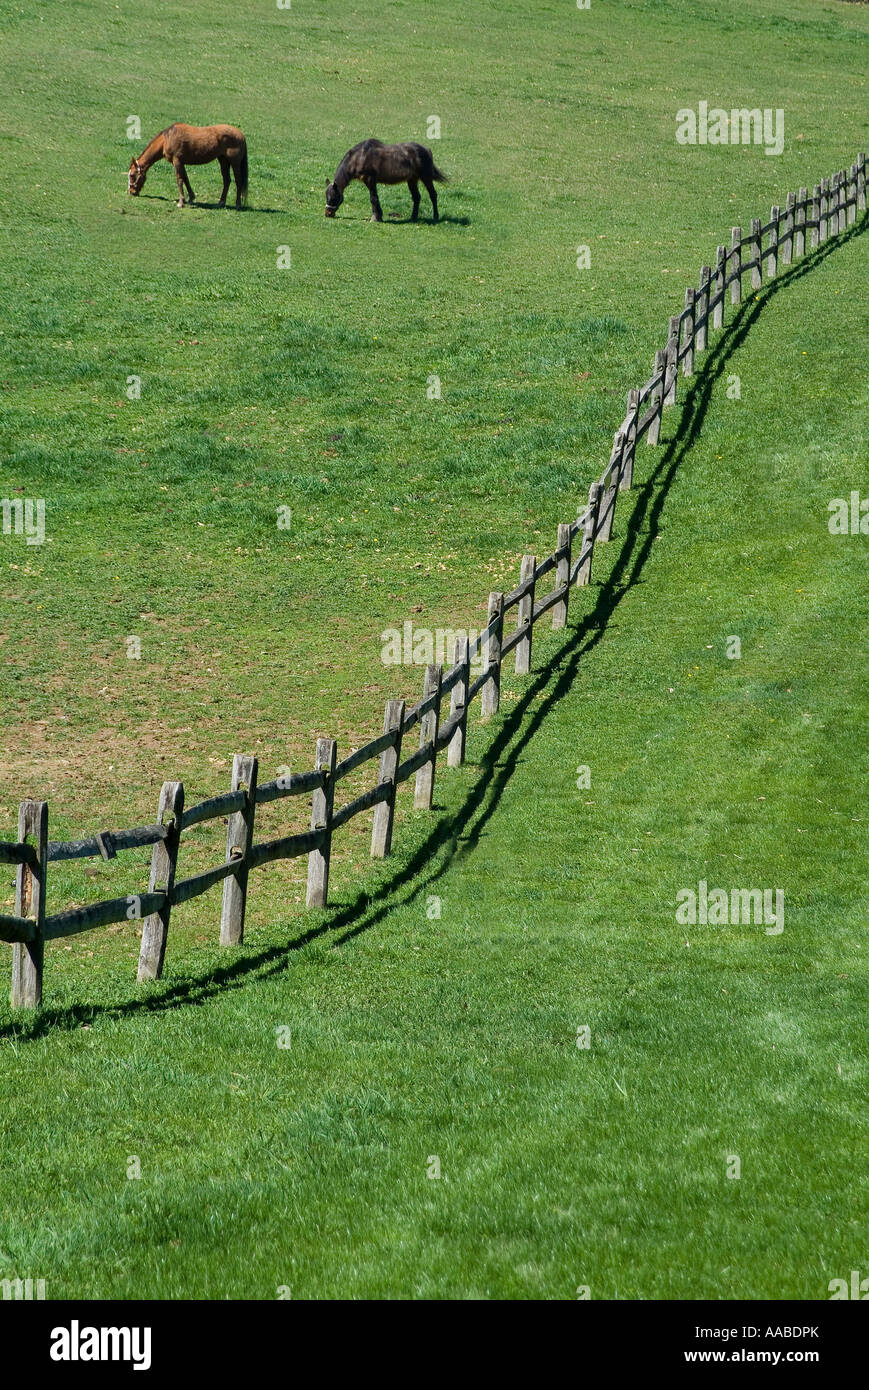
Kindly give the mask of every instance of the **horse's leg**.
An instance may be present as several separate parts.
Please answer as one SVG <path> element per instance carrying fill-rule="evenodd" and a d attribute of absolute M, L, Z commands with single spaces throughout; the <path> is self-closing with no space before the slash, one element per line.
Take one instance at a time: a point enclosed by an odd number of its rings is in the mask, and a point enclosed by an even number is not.
<path fill-rule="evenodd" d="M 366 186 L 369 188 L 372 213 L 372 220 L 378 222 L 382 222 L 382 211 L 377 192 L 377 184 L 375 179 L 371 175 L 365 179 Z"/>
<path fill-rule="evenodd" d="M 183 164 L 179 157 L 172 160 L 175 171 L 179 192 L 179 201 L 177 206 L 184 208 L 184 184 L 186 180 L 186 175 Z"/>
<path fill-rule="evenodd" d="M 437 195 L 434 184 L 432 180 L 423 175 L 422 180 L 425 186 L 431 200 L 433 211 L 433 221 L 438 222 L 438 214 Z"/>
<path fill-rule="evenodd" d="M 187 190 L 189 203 L 193 204 L 195 201 L 194 193 L 187 174 L 185 166 L 182 166 L 183 177 Z"/>
<path fill-rule="evenodd" d="M 230 160 L 225 156 L 218 156 L 220 168 L 223 180 L 223 186 L 221 195 L 219 200 L 218 207 L 225 208 L 230 182 Z"/>
<path fill-rule="evenodd" d="M 415 222 L 418 218 L 419 207 L 420 203 L 420 196 L 418 188 L 418 179 L 410 179 L 408 184 L 413 204 L 411 220 Z"/>

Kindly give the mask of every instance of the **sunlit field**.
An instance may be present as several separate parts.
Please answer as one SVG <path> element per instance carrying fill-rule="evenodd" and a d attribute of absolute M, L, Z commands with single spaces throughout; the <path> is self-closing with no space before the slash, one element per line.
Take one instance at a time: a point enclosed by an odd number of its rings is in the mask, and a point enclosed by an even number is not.
<path fill-rule="evenodd" d="M 45 1278 L 48 1298 L 359 1298 L 828 1299 L 830 1281 L 866 1264 L 866 718 L 866 535 L 830 533 L 830 499 L 869 495 L 867 244 L 864 213 L 853 228 L 729 311 L 637 471 L 562 633 L 536 629 L 531 676 L 504 671 L 500 713 L 470 722 L 466 766 L 438 766 L 433 810 L 414 813 L 410 785 L 400 790 L 392 857 L 370 860 L 370 814 L 335 835 L 329 908 L 305 911 L 305 859 L 276 863 L 251 875 L 244 945 L 219 948 L 220 889 L 173 911 L 163 980 L 138 986 L 136 920 L 47 945 L 43 1009 L 10 1009 L 11 947 L 0 947 L 0 1277 Z M 0 0 L 6 82 L 0 122 L 0 497 L 45 499 L 45 544 L 0 534 L 0 840 L 16 840 L 19 801 L 46 799 L 52 840 L 152 822 L 164 780 L 183 780 L 188 804 L 228 788 L 233 754 L 257 754 L 261 780 L 312 767 L 317 736 L 336 738 L 339 758 L 380 732 L 387 697 L 420 698 L 423 667 L 383 662 L 387 630 L 484 628 L 489 591 L 514 587 L 523 553 L 549 554 L 605 465 L 628 390 L 646 381 L 685 291 L 731 233 L 866 150 L 869 9 L 832 0 L 597 4 L 372 0 L 363 5 L 78 2 L 28 8 Z M 249 143 L 249 207 L 218 210 L 218 165 L 189 169 L 197 203 L 179 210 L 172 167 L 155 164 L 138 199 L 127 195 L 129 160 L 172 121 L 237 124 Z M 372 224 L 367 189 L 353 183 L 335 219 L 324 218 L 324 189 L 348 147 L 369 136 L 426 143 L 449 178 L 413 224 L 407 186 L 380 187 L 384 223 Z M 699 102 L 784 110 L 784 150 L 677 143 L 675 113 Z M 151 851 L 50 866 L 48 911 L 142 890 Z M 781 890 L 784 929 L 678 921 L 677 894 L 700 885 Z M 184 873 L 221 862 L 227 830 L 221 821 L 184 835 Z M 258 835 L 307 829 L 311 802 L 304 797 L 257 812 Z M 14 911 L 13 869 L 1 866 L 0 913 Z"/>

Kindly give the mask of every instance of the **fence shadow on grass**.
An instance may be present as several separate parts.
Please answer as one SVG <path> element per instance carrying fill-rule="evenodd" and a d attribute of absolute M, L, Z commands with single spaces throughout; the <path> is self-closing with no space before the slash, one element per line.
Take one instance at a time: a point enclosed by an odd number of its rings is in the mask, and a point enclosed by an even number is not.
<path fill-rule="evenodd" d="M 495 716 L 492 740 L 476 765 L 464 764 L 472 778 L 461 806 L 451 814 L 441 805 L 434 808 L 437 820 L 406 863 L 380 881 L 317 913 L 310 927 L 283 946 L 251 951 L 247 942 L 238 957 L 191 980 L 149 985 L 146 994 L 119 1004 L 78 1005 L 57 1009 L 45 1007 L 33 1016 L 17 1017 L 0 1030 L 0 1038 L 32 1039 L 58 1029 L 74 1029 L 101 1017 L 120 1018 L 207 1002 L 213 996 L 253 978 L 265 979 L 284 972 L 294 953 L 327 934 L 337 933 L 338 946 L 375 927 L 393 910 L 432 890 L 456 859 L 475 852 L 520 759 L 546 717 L 572 687 L 582 661 L 602 639 L 620 603 L 641 578 L 660 527 L 667 498 L 677 472 L 702 431 L 716 383 L 762 313 L 777 294 L 816 267 L 834 251 L 864 233 L 869 223 L 865 218 L 751 294 L 705 354 L 702 367 L 688 385 L 675 429 L 648 478 L 624 496 L 635 500 L 626 522 L 624 537 L 608 575 L 597 583 L 597 596 L 592 610 L 568 626 L 562 648 L 528 682 L 522 695 L 508 713 Z M 596 551 L 598 566 L 604 557 Z"/>

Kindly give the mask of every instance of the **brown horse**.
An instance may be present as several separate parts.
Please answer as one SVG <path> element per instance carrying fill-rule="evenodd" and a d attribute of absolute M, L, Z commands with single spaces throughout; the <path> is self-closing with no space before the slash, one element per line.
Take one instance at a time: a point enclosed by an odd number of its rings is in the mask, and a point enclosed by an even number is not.
<path fill-rule="evenodd" d="M 162 157 L 174 165 L 179 191 L 178 207 L 183 207 L 185 185 L 190 203 L 194 203 L 194 194 L 186 173 L 186 164 L 202 165 L 218 159 L 223 177 L 223 188 L 218 207 L 225 207 L 231 169 L 235 177 L 237 210 L 247 201 L 248 165 L 246 141 L 242 131 L 228 125 L 197 127 L 176 122 L 153 138 L 138 159 L 133 158 L 129 171 L 128 192 L 137 197 L 144 184 L 148 168 Z"/>
<path fill-rule="evenodd" d="M 331 183 L 327 180 L 325 216 L 332 218 L 342 202 L 344 189 L 354 178 L 362 181 L 369 189 L 373 221 L 382 222 L 382 210 L 377 194 L 377 183 L 396 184 L 407 181 L 413 205 L 411 220 L 417 221 L 420 201 L 418 182 L 422 181 L 431 199 L 434 223 L 438 221 L 437 196 L 434 181 L 447 182 L 446 176 L 436 168 L 430 148 L 413 142 L 388 145 L 376 139 L 367 139 L 350 149 L 342 160 Z"/>

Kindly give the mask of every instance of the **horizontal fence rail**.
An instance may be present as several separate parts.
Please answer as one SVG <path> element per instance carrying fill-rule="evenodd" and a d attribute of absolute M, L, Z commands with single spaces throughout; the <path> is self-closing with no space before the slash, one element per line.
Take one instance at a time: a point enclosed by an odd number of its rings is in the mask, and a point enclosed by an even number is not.
<path fill-rule="evenodd" d="M 498 712 L 503 661 L 512 651 L 517 674 L 530 671 L 534 625 L 550 611 L 555 631 L 566 626 L 571 590 L 590 584 L 595 546 L 611 537 L 619 492 L 631 490 L 637 443 L 658 444 L 664 408 L 676 402 L 679 373 L 689 378 L 713 331 L 723 328 L 726 303 L 741 305 L 745 277 L 756 290 L 786 267 L 847 229 L 866 208 L 866 155 L 860 154 L 855 163 L 813 187 L 786 194 L 785 204 L 772 207 L 769 221 L 752 220 L 748 235 L 734 226 L 729 247 L 718 245 L 713 265 L 701 266 L 697 286 L 686 289 L 684 308 L 670 319 L 667 341 L 654 357 L 653 376 L 628 394 L 625 418 L 616 430 L 607 468 L 590 487 L 587 503 L 572 521 L 559 524 L 555 551 L 544 558 L 524 555 L 516 588 L 489 595 L 486 629 L 472 640 L 458 636 L 450 669 L 427 665 L 422 696 L 415 706 L 394 698 L 387 703 L 382 733 L 338 762 L 335 740 L 318 738 L 314 770 L 259 784 L 257 758 L 235 756 L 230 790 L 184 809 L 184 787 L 178 782 L 163 783 L 155 823 L 126 830 L 102 831 L 81 840 L 49 842 L 47 802 L 26 799 L 19 808 L 18 840 L 0 843 L 0 863 L 16 866 L 15 912 L 0 914 L 0 940 L 13 944 L 12 1006 L 34 1008 L 42 1002 L 44 942 L 126 920 L 143 919 L 138 980 L 161 978 L 172 909 L 223 884 L 220 944 L 236 945 L 243 941 L 249 871 L 276 861 L 307 856 L 307 907 L 327 906 L 332 835 L 358 815 L 374 810 L 371 855 L 382 858 L 391 851 L 397 787 L 414 777 L 414 807 L 431 808 L 438 752 L 446 746 L 448 768 L 463 765 L 469 705 L 479 696 L 483 718 Z M 147 891 L 46 915 L 47 864 L 84 858 L 112 859 L 125 850 L 152 847 L 151 869 Z M 181 880 L 175 880 L 182 832 L 215 819 L 228 822 L 226 850 L 223 862 Z M 312 797 L 309 830 L 255 843 L 256 807 L 294 796 Z M 375 784 L 338 808 L 334 803 L 335 788 L 346 776 L 377 759 Z M 404 738 L 419 727 L 417 747 L 403 748 Z M 471 680 L 471 662 L 481 656 L 483 672 Z M 537 587 L 552 574 L 551 589 L 541 595 Z"/>

